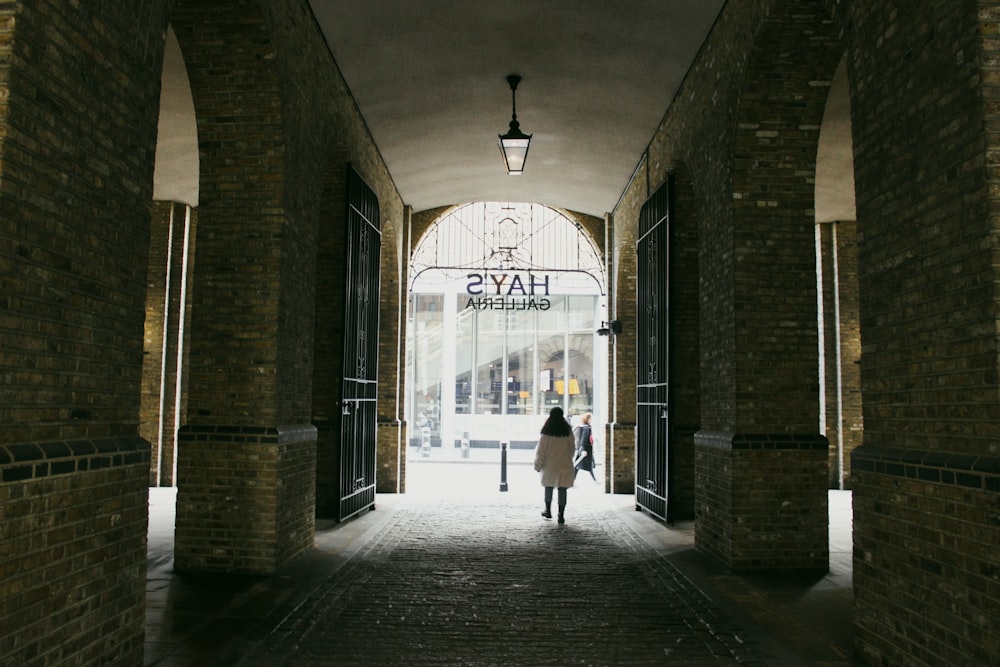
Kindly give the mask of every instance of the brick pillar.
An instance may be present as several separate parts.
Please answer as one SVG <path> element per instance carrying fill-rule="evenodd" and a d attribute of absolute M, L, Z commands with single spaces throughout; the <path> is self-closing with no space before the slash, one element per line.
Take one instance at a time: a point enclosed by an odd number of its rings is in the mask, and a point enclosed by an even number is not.
<path fill-rule="evenodd" d="M 404 353 L 405 315 L 408 284 L 406 269 L 409 254 L 405 247 L 407 224 L 395 224 L 390 220 L 382 228 L 382 247 L 380 261 L 381 277 L 379 311 L 378 405 L 376 490 L 380 493 L 397 493 L 403 490 L 407 447 L 405 437 L 403 386 L 405 363 Z M 408 208 L 404 212 L 404 218 L 409 218 L 410 212 Z M 443 444 L 448 439 L 442 434 Z"/>
<path fill-rule="evenodd" d="M 822 2 L 794 3 L 794 13 L 777 6 L 752 36 L 754 46 L 740 84 L 742 96 L 733 119 L 734 141 L 726 160 L 731 168 L 732 185 L 725 214 L 703 216 L 699 232 L 702 311 L 702 421 L 696 435 L 696 545 L 733 570 L 826 570 L 828 566 L 827 441 L 819 433 L 818 343 L 815 232 L 815 158 L 829 87 L 815 82 L 832 80 L 844 48 Z"/>
<path fill-rule="evenodd" d="M 607 484 L 610 493 L 627 494 L 635 494 L 635 480 L 636 428 L 634 424 L 613 423 L 606 426 L 605 441 L 609 444 L 605 449 L 605 464 L 609 472 Z"/>
<path fill-rule="evenodd" d="M 858 252 L 864 405 L 864 444 L 853 452 L 855 637 L 860 657 L 867 665 L 997 665 L 1000 654 L 1000 400 L 1000 344 L 997 333 L 1000 274 L 997 251 L 1000 132 L 1000 91 L 996 67 L 1000 54 L 996 37 L 999 13 L 995 1 L 944 6 L 924 2 L 897 13 L 898 2 L 848 3 L 855 172 L 859 229 Z M 923 49 L 883 35 L 933 36 L 940 49 Z"/>
<path fill-rule="evenodd" d="M 319 125 L 284 117 L 301 109 L 298 89 L 278 83 L 294 63 L 275 57 L 273 27 L 258 5 L 178 2 L 171 21 L 185 57 L 198 124 L 200 154 L 199 233 L 193 286 L 187 422 L 179 432 L 175 565 L 180 570 L 269 573 L 295 555 L 312 547 L 315 510 L 315 457 L 317 430 L 311 419 L 316 283 L 318 194 L 322 184 Z M 300 43 L 306 48 L 314 33 L 302 32 Z M 300 127 L 313 128 L 314 132 L 293 132 Z"/>
<path fill-rule="evenodd" d="M 69 664 L 71 655 L 75 664 L 142 665 L 146 576 L 146 549 L 149 446 L 139 438 L 114 438 L 0 446 L 0 512 L 3 516 L 0 545 L 3 556 L 0 581 L 0 654 L 4 665 Z"/>
<path fill-rule="evenodd" d="M 863 409 L 861 385 L 861 331 L 860 326 L 857 239 L 857 221 L 841 221 L 836 227 L 839 312 L 838 316 L 840 353 L 840 410 L 839 433 L 842 443 L 840 460 L 841 466 L 841 482 L 844 488 L 850 489 L 852 476 L 851 453 L 862 444 L 864 432 Z"/>
<path fill-rule="evenodd" d="M 179 571 L 253 573 L 272 573 L 282 564 L 312 545 L 314 533 L 314 490 L 316 431 L 310 424 L 286 427 L 184 426 L 178 436 L 181 451 L 175 533 L 175 568 Z"/>
<path fill-rule="evenodd" d="M 377 424 L 376 459 L 377 463 L 376 478 L 376 493 L 401 493 L 404 481 L 406 449 L 404 443 L 405 430 L 404 423 L 395 419 L 380 419 Z"/>
<path fill-rule="evenodd" d="M 152 213 L 144 331 L 143 362 L 139 431 L 140 436 L 152 444 L 151 463 L 149 474 L 150 486 L 159 486 L 159 454 L 162 429 L 160 418 L 163 401 L 163 381 L 164 348 L 167 285 L 167 261 L 172 218 L 172 202 L 154 202 Z"/>
<path fill-rule="evenodd" d="M 139 665 L 143 662 L 149 445 L 137 435 L 147 259 L 161 61 L 166 23 L 163 2 L 109 3 L 0 3 L 0 191 L 0 343 L 3 371 L 0 381 L 0 664 L 33 667 L 43 665 Z"/>
<path fill-rule="evenodd" d="M 609 266 L 609 319 L 623 323 L 621 333 L 609 338 L 610 390 L 609 420 L 605 441 L 608 445 L 605 454 L 609 477 L 608 486 L 611 493 L 631 494 L 635 492 L 637 410 L 636 386 L 637 380 L 637 320 L 637 262 L 636 237 L 638 226 L 638 212 L 645 198 L 645 192 L 637 191 L 626 197 L 623 206 L 629 207 L 616 215 L 610 227 L 612 254 L 616 259 Z"/>
<path fill-rule="evenodd" d="M 668 464 L 668 519 L 672 521 L 692 520 L 696 514 L 694 434 L 699 430 L 701 416 L 700 311 L 698 230 L 699 226 L 698 209 L 692 189 L 691 178 L 685 165 L 674 165 L 674 211 L 670 221 L 670 254 L 669 299 L 671 356 L 669 381 L 670 389 Z"/>
<path fill-rule="evenodd" d="M 342 381 L 344 370 L 343 348 L 345 331 L 343 321 L 346 287 L 342 268 L 346 251 L 346 183 L 348 155 L 344 147 L 338 147 L 331 154 L 325 170 L 322 193 L 316 281 L 315 326 L 312 402 L 312 422 L 318 430 L 315 490 L 317 512 L 320 517 L 337 516 L 339 501 L 337 493 L 339 470 L 340 415 L 342 408 Z"/>
<path fill-rule="evenodd" d="M 821 573 L 828 570 L 828 522 L 819 518 L 829 516 L 827 486 L 816 482 L 826 477 L 828 440 L 820 436 L 793 436 L 725 433 L 701 431 L 695 435 L 696 451 L 696 485 L 699 491 L 696 526 L 696 546 L 734 572 L 778 570 Z"/>
<path fill-rule="evenodd" d="M 866 664 L 975 665 L 994 666 L 1000 653 L 1000 604 L 997 597 L 997 522 L 1000 511 L 1000 467 L 997 456 L 979 456 L 866 445 L 853 452 L 854 498 L 854 544 L 855 622 L 859 651 Z"/>

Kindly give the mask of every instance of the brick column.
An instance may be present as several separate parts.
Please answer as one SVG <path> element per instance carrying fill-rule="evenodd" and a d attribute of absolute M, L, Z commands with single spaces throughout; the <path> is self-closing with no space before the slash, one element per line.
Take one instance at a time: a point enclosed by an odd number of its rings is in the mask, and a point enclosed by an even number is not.
<path fill-rule="evenodd" d="M 273 573 L 281 564 L 313 545 L 315 497 L 313 493 L 316 449 L 316 429 L 306 425 L 285 427 L 184 426 L 178 435 L 181 450 L 175 536 L 175 567 L 178 571 L 256 573 Z"/>
<path fill-rule="evenodd" d="M 831 80 L 844 49 L 822 3 L 794 3 L 795 12 L 776 6 L 751 37 L 754 45 L 740 83 L 741 96 L 733 118 L 733 142 L 726 157 L 732 180 L 725 213 L 703 216 L 699 231 L 701 287 L 702 419 L 696 438 L 696 544 L 732 570 L 827 570 L 827 441 L 819 433 L 818 343 L 815 234 L 815 158 L 829 87 L 815 82 Z M 716 32 L 711 48 L 726 44 L 725 32 Z"/>
<path fill-rule="evenodd" d="M 405 364 L 404 349 L 406 300 L 408 287 L 407 270 L 409 254 L 405 246 L 409 225 L 404 222 L 411 215 L 408 207 L 403 211 L 404 221 L 388 219 L 382 227 L 382 245 L 380 261 L 381 282 L 380 286 L 379 317 L 378 399 L 376 491 L 380 493 L 397 493 L 404 489 L 406 451 L 403 386 Z"/>
<path fill-rule="evenodd" d="M 605 442 L 609 444 L 605 449 L 605 464 L 609 472 L 607 484 L 611 493 L 628 494 L 635 494 L 635 482 L 636 426 L 632 424 L 613 423 L 606 426 Z"/>
<path fill-rule="evenodd" d="M 828 515 L 828 498 L 826 486 L 816 483 L 826 475 L 827 440 L 819 436 L 793 436 L 742 434 L 702 431 L 695 434 L 697 503 L 696 546 L 734 572 L 778 570 L 825 573 L 828 569 L 828 522 L 819 519 Z"/>
<path fill-rule="evenodd" d="M 1000 9 L 995 1 L 949 6 L 921 3 L 918 11 L 897 11 L 899 4 L 886 0 L 848 4 L 855 172 L 859 229 L 858 253 L 864 406 L 864 444 L 853 452 L 855 637 L 860 657 L 869 665 L 996 665 L 1000 650 L 1000 596 L 998 558 L 1000 527 L 1000 345 L 997 326 L 1000 274 L 997 250 L 1000 180 L 1000 90 L 997 73 L 1000 45 L 996 38 Z M 882 39 L 888 34 L 932 35 L 941 48 L 921 49 L 913 42 Z"/>
<path fill-rule="evenodd" d="M 0 446 L 0 505 L 4 521 L 0 536 L 3 575 L 0 579 L 0 654 L 4 665 L 63 664 L 70 654 L 80 664 L 141 664 L 143 656 L 146 562 L 148 444 L 139 438 L 120 438 Z"/>
<path fill-rule="evenodd" d="M 608 484 L 610 493 L 631 494 L 635 492 L 637 405 L 637 337 L 637 261 L 636 239 L 638 227 L 638 213 L 648 193 L 639 188 L 633 188 L 623 200 L 622 207 L 609 226 L 613 251 L 608 254 L 615 259 L 609 262 L 609 319 L 623 323 L 621 333 L 609 338 L 610 391 L 609 420 L 605 441 L 608 445 L 605 452 L 609 477 Z"/>
<path fill-rule="evenodd" d="M 690 174 L 686 165 L 674 165 L 674 210 L 670 222 L 670 248 L 671 258 L 669 280 L 670 343 L 671 347 L 668 472 L 668 518 L 673 521 L 692 520 L 695 516 L 695 471 L 694 436 L 701 424 L 701 346 L 699 249 L 698 244 L 699 217 Z"/>
<path fill-rule="evenodd" d="M 318 516 L 336 516 L 339 499 L 337 493 L 339 470 L 340 415 L 342 408 L 343 349 L 346 332 L 343 326 L 343 318 L 346 288 L 342 269 L 346 247 L 346 183 L 348 155 L 343 146 L 331 151 L 324 174 L 321 202 L 320 225 L 317 240 L 318 258 L 316 271 L 315 334 L 313 359 L 312 422 L 318 429 L 315 493 Z"/>
<path fill-rule="evenodd" d="M 394 419 L 379 419 L 377 425 L 376 458 L 377 463 L 376 476 L 376 493 L 399 493 L 404 482 L 406 449 L 405 444 L 405 426 L 402 421 Z"/>
<path fill-rule="evenodd" d="M 0 663 L 7 665 L 139 665 L 143 659 L 149 447 L 138 435 L 144 303 L 163 36 L 166 29 L 165 2 L 89 3 L 0 3 L 0 338 L 3 372 L 0 381 Z"/>
<path fill-rule="evenodd" d="M 307 107 L 297 86 L 281 86 L 282 77 L 296 77 L 293 62 L 276 57 L 274 26 L 294 21 L 269 21 L 259 5 L 177 3 L 171 22 L 185 57 L 198 124 L 200 154 L 199 233 L 193 286 L 187 421 L 179 433 L 178 492 L 175 562 L 179 570 L 267 573 L 312 546 L 315 511 L 315 455 L 317 432 L 311 421 L 316 284 L 318 196 L 322 186 L 323 124 L 297 116 Z M 318 38 L 314 31 L 301 31 L 297 43 L 306 51 Z"/>
<path fill-rule="evenodd" d="M 932 664 L 995 665 L 999 650 L 997 585 L 997 519 L 1000 508 L 1000 467 L 997 456 L 975 456 L 866 445 L 853 452 L 854 498 L 854 553 L 855 609 L 859 651 L 868 664 Z M 925 657 L 918 662 L 911 658 L 911 652 Z"/>

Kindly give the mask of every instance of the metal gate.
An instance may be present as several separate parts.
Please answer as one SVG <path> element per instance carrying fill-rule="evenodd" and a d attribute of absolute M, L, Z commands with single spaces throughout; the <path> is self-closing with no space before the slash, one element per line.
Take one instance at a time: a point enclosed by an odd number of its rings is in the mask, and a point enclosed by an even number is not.
<path fill-rule="evenodd" d="M 341 521 L 375 506 L 377 367 L 381 232 L 378 200 L 374 193 L 353 169 L 349 168 L 347 187 L 346 239 L 344 260 L 345 290 L 343 353 L 342 407 L 340 415 L 336 520 Z"/>
<path fill-rule="evenodd" d="M 669 267 L 669 221 L 671 206 L 672 180 L 668 180 L 645 203 L 640 212 L 637 248 L 638 269 L 637 282 L 637 403 L 636 502 L 639 507 L 664 520 L 667 516 L 668 435 L 669 423 Z"/>

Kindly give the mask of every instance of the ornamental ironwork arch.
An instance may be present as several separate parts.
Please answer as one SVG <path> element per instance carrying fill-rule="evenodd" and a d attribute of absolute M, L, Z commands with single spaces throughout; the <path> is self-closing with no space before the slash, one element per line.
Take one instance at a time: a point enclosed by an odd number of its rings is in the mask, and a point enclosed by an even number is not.
<path fill-rule="evenodd" d="M 426 288 L 437 283 L 444 284 L 463 278 L 470 272 L 491 270 L 524 271 L 559 275 L 561 284 L 604 295 L 605 277 L 601 254 L 581 225 L 555 209 L 541 204 L 478 202 L 456 207 L 435 221 L 421 239 L 411 258 L 411 292 L 417 286 Z"/>

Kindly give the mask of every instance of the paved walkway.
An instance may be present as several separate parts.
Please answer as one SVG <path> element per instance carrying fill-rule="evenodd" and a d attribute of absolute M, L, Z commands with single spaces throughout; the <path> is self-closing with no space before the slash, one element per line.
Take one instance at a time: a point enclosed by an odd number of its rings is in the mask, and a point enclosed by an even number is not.
<path fill-rule="evenodd" d="M 378 497 L 376 510 L 340 526 L 318 525 L 317 549 L 270 578 L 181 577 L 172 573 L 165 543 L 152 535 L 163 521 L 151 513 L 150 582 L 146 666 L 237 665 L 244 667 L 345 665 L 850 665 L 850 602 L 836 568 L 823 581 L 777 581 L 732 576 L 718 570 L 692 549 L 691 526 L 668 527 L 634 510 L 630 497 L 606 495 L 588 479 L 581 479 L 570 493 L 565 525 L 541 518 L 541 490 L 529 466 L 512 461 L 508 469 L 508 491 L 500 493 L 498 467 L 459 462 L 411 465 L 410 494 Z M 152 490 L 170 505 L 169 491 Z"/>

